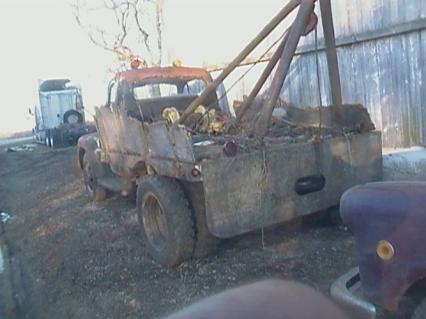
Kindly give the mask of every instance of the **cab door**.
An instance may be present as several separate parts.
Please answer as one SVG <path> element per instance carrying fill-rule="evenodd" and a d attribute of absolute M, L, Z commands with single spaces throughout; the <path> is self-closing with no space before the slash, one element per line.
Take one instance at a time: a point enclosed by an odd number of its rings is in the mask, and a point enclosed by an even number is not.
<path fill-rule="evenodd" d="M 121 147 L 121 142 L 122 138 L 119 111 L 119 107 L 117 101 L 118 85 L 114 82 L 110 84 L 108 94 L 108 101 L 106 105 L 97 109 L 96 112 L 96 122 L 98 129 L 102 148 L 106 155 L 108 156 L 111 169 L 116 175 L 123 175 L 124 158 Z"/>
<path fill-rule="evenodd" d="M 139 163 L 144 161 L 148 152 L 148 145 L 143 123 L 143 118 L 135 99 L 132 86 L 123 81 L 120 89 L 120 93 L 117 104 L 117 108 L 119 114 L 121 141 L 120 147 L 126 162 L 126 166 L 124 169 L 124 173 L 131 178 L 135 171 L 133 168 Z"/>

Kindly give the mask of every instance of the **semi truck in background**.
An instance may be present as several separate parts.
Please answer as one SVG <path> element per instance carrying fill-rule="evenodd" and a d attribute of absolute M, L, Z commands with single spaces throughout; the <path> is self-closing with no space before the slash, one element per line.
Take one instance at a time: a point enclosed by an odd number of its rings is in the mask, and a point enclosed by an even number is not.
<path fill-rule="evenodd" d="M 70 79 L 51 79 L 49 80 L 43 80 L 39 81 L 38 90 L 38 102 L 35 107 L 34 111 L 35 123 L 34 134 L 36 141 L 44 144 L 49 147 L 64 147 L 76 144 L 79 137 L 85 134 L 94 132 L 96 129 L 94 125 L 86 125 L 81 88 L 76 85 L 71 85 Z"/>

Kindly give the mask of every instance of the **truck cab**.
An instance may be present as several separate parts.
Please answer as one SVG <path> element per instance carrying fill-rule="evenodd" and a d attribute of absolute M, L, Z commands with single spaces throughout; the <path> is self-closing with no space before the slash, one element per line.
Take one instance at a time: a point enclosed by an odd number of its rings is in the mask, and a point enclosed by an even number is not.
<path fill-rule="evenodd" d="M 423 211 L 426 204 L 426 182 L 381 182 L 358 186 L 347 191 L 342 197 L 340 205 L 341 217 L 354 235 L 358 258 L 358 267 L 351 270 L 336 281 L 331 288 L 331 296 L 356 318 L 376 318 L 378 311 L 396 312 L 399 308 L 402 298 L 406 297 L 420 301 L 426 297 L 425 290 L 418 290 L 416 286 L 423 286 L 426 275 L 426 246 L 424 245 L 426 224 L 426 216 Z M 422 301 L 416 309 L 411 309 L 411 318 L 426 318 L 426 301 Z"/>
<path fill-rule="evenodd" d="M 147 159 L 152 151 L 149 147 L 149 135 L 147 131 L 147 125 L 158 126 L 163 126 L 166 119 L 165 110 L 170 111 L 177 117 L 213 80 L 210 74 L 205 70 L 200 68 L 180 67 L 149 67 L 151 68 L 133 69 L 119 73 L 109 84 L 106 104 L 102 107 L 97 109 L 95 119 L 99 134 L 92 135 L 79 141 L 79 148 L 83 151 L 96 147 L 100 158 L 107 158 L 109 168 L 114 175 L 132 182 L 145 173 Z M 233 117 L 225 94 L 214 93 L 210 97 L 205 107 L 213 109 L 228 117 Z M 143 170 L 139 171 L 141 163 L 145 163 Z M 184 129 L 180 128 L 181 133 L 185 134 Z M 185 162 L 191 159 L 181 158 Z M 128 182 L 125 188 L 131 187 Z"/>
<path fill-rule="evenodd" d="M 75 144 L 78 138 L 84 134 L 95 131 L 93 127 L 85 125 L 85 118 L 82 94 L 80 86 L 72 85 L 69 79 L 50 79 L 48 80 L 40 81 L 38 89 L 38 102 L 34 108 L 35 123 L 34 134 L 37 141 L 44 144 L 49 147 L 60 147 Z"/>
<path fill-rule="evenodd" d="M 117 74 L 108 87 L 106 104 L 96 110 L 95 120 L 98 132 L 81 137 L 78 142 L 78 152 L 79 164 L 83 172 L 86 189 L 96 202 L 105 199 L 110 192 L 118 192 L 124 195 L 136 195 L 138 206 L 144 205 L 143 189 L 148 187 L 155 196 L 148 200 L 153 208 L 160 201 L 165 210 L 182 210 L 174 215 L 184 226 L 173 234 L 176 240 L 170 238 L 159 240 L 162 236 L 155 220 L 140 216 L 140 223 L 144 225 L 146 238 L 154 258 L 162 264 L 173 265 L 191 256 L 198 250 L 200 255 L 208 251 L 215 241 L 207 231 L 202 212 L 200 199 L 194 199 L 192 195 L 198 192 L 199 185 L 191 185 L 187 182 L 199 183 L 200 179 L 192 150 L 191 125 L 173 125 L 174 120 L 213 80 L 209 72 L 202 68 L 174 67 L 156 67 L 134 68 Z M 223 85 L 211 94 L 204 108 L 213 110 L 225 118 L 233 117 L 234 113 L 228 103 Z M 169 198 L 176 198 L 173 203 L 167 204 Z M 203 120 L 199 115 L 193 124 Z M 197 235 L 194 234 L 194 223 L 197 224 Z M 201 212 L 197 216 L 193 216 L 194 211 Z M 194 249 L 194 239 L 198 248 Z M 188 243 L 182 246 L 182 240 Z M 186 219 L 185 223 L 180 219 Z"/>

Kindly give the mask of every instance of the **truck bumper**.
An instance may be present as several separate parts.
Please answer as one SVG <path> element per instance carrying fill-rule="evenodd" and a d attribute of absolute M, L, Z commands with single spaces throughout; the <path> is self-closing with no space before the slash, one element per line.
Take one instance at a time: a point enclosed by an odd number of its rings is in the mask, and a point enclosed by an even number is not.
<path fill-rule="evenodd" d="M 363 298 L 360 289 L 360 276 L 358 267 L 356 267 L 347 272 L 333 283 L 331 287 L 331 295 L 332 299 L 348 313 L 353 319 L 376 319 L 376 306 Z"/>
<path fill-rule="evenodd" d="M 338 205 L 342 194 L 347 190 L 357 185 L 382 180 L 382 157 L 381 134 L 375 131 L 347 136 L 338 136 L 318 142 L 312 141 L 293 143 L 280 143 L 266 145 L 263 150 L 255 149 L 239 153 L 234 157 L 224 157 L 202 160 L 202 173 L 207 221 L 208 228 L 213 235 L 220 238 L 228 238 L 262 228 L 292 220 L 298 217 L 322 211 Z"/>

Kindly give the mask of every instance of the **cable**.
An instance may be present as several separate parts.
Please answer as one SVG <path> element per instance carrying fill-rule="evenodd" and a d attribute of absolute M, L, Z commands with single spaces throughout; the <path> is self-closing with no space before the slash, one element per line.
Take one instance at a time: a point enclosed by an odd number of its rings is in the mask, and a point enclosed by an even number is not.
<path fill-rule="evenodd" d="M 275 46 L 282 40 L 288 31 L 287 29 L 277 40 L 273 42 L 261 56 L 251 65 L 249 69 L 245 72 L 235 81 L 233 83 L 222 95 L 218 100 L 219 101 L 225 97 L 236 85 L 239 82 L 259 63 L 264 61 L 261 60 L 273 49 L 274 45 Z M 198 127 L 200 123 L 214 106 L 215 104 L 214 102 L 207 107 L 206 111 L 197 122 L 195 126 L 194 125 L 194 129 Z"/>
<path fill-rule="evenodd" d="M 319 137 L 323 136 L 322 135 L 322 124 L 323 120 L 322 115 L 323 102 L 322 101 L 321 82 L 320 75 L 319 62 L 318 41 L 318 31 L 316 26 L 315 31 L 315 48 L 316 68 L 317 82 L 318 88 L 319 104 Z"/>

